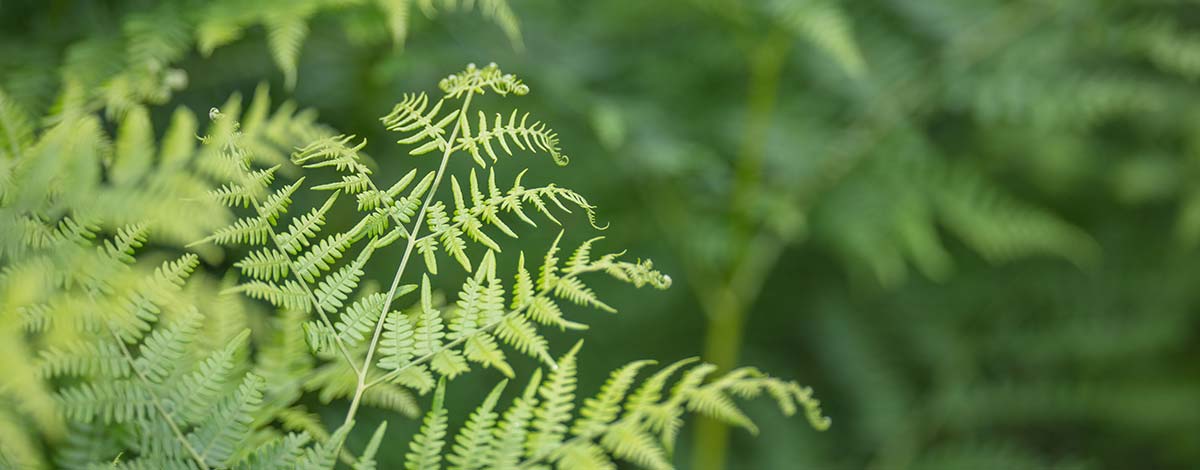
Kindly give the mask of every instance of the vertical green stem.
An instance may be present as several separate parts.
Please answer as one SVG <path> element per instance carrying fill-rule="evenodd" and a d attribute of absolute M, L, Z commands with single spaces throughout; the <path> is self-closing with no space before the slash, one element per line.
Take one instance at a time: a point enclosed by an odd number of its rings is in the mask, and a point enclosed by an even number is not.
<path fill-rule="evenodd" d="M 367 349 L 366 356 L 357 378 L 356 389 L 343 424 L 352 422 L 359 407 L 363 393 L 376 382 L 368 382 L 367 378 L 388 312 L 390 308 L 416 243 L 419 237 L 417 236 L 424 221 L 427 211 L 433 200 L 445 173 L 448 161 L 454 150 L 454 142 L 458 135 L 465 127 L 466 115 L 472 100 L 473 92 L 468 92 L 460 109 L 459 117 L 447 141 L 446 147 L 430 189 L 408 234 L 408 241 L 401 261 L 397 269 L 388 292 L 384 298 L 388 299 L 384 304 L 371 340 Z"/>
<path fill-rule="evenodd" d="M 731 216 L 734 228 L 732 242 L 735 247 L 734 261 L 717 280 L 720 285 L 714 287 L 718 295 L 711 296 L 706 310 L 708 318 L 703 357 L 723 370 L 728 370 L 736 366 L 742 344 L 744 323 L 753 293 L 741 291 L 747 287 L 756 291 L 759 286 L 745 286 L 738 281 L 738 274 L 759 247 L 754 246 L 760 229 L 754 207 L 755 192 L 761 180 L 764 156 L 782 71 L 790 48 L 790 37 L 780 30 L 772 30 L 750 55 L 750 68 L 746 137 L 742 145 L 736 164 L 735 184 L 731 202 Z M 703 418 L 697 424 L 691 467 L 698 470 L 719 470 L 724 468 L 727 458 L 728 428 L 723 423 Z"/>

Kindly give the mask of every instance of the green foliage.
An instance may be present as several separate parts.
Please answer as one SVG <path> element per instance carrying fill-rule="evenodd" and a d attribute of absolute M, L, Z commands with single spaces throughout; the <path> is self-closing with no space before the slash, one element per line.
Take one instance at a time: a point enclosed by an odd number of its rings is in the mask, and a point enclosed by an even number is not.
<path fill-rule="evenodd" d="M 6 139 L 2 216 L 8 221 L 2 239 L 0 357 L 15 364 L 0 388 L 0 455 L 5 463 L 24 467 L 203 468 L 374 468 L 387 426 L 381 424 L 358 457 L 346 444 L 362 405 L 392 410 L 411 418 L 420 413 L 416 396 L 436 389 L 431 407 L 406 459 L 407 468 L 486 467 L 494 443 L 509 446 L 504 456 L 546 459 L 568 444 L 578 346 L 556 361 L 544 329 L 583 330 L 587 325 L 567 319 L 573 304 L 615 313 L 584 280 L 600 275 L 621 283 L 666 289 L 672 282 L 647 260 L 627 261 L 622 253 L 594 254 L 592 238 L 560 260 L 561 229 L 535 269 L 518 250 L 512 274 L 502 274 L 502 249 L 523 230 L 541 229 L 530 216 L 536 211 L 557 226 L 576 208 L 596 227 L 594 207 L 577 192 L 552 184 L 526 189 L 523 168 L 504 192 L 497 183 L 497 147 L 507 155 L 546 153 L 565 166 L 556 133 L 526 117 L 472 127 L 468 118 L 473 99 L 488 94 L 524 96 L 530 88 L 494 65 L 471 67 L 442 81 L 443 97 L 428 111 L 425 95 L 409 95 L 383 123 L 417 154 L 441 152 L 436 171 L 413 169 L 392 184 L 376 186 L 373 165 L 353 136 L 337 136 L 287 105 L 270 118 L 265 87 L 243 114 L 237 97 L 208 113 L 212 125 L 195 146 L 196 118 L 181 107 L 159 145 L 146 107 L 103 105 L 120 117 L 111 144 L 100 117 L 88 109 L 64 110 L 44 129 L 34 130 L 18 106 L 2 106 Z M 494 412 L 504 386 L 497 387 L 451 447 L 446 445 L 449 410 L 444 400 L 447 382 L 470 371 L 472 362 L 517 377 L 505 346 L 548 364 L 553 370 L 516 418 Z M 264 20 L 272 49 L 291 80 L 304 19 L 265 13 L 225 19 L 239 26 Z M 298 403 L 310 394 L 322 402 L 349 399 L 349 410 L 336 432 Z M 366 273 L 376 253 L 402 254 L 385 292 Z M 453 302 L 435 293 L 434 282 L 459 273 L 438 267 L 439 259 L 452 258 L 466 273 Z M 662 409 L 730 413 L 721 396 L 698 397 Z M 467 157 L 489 171 L 485 186 L 476 175 L 450 175 L 449 161 Z M 217 46 L 241 33 L 200 23 L 202 48 Z M 219 282 L 207 276 L 227 254 L 230 276 Z M 415 251 L 425 263 L 419 284 L 402 282 L 419 274 L 408 266 Z M 498 424 L 529 438 L 514 442 L 495 433 Z M 356 216 L 346 229 L 327 223 L 334 214 Z M 411 308 L 396 307 L 396 301 L 417 291 Z M 502 15 L 495 2 L 482 5 L 492 15 Z M 589 412 L 592 429 L 608 425 Z M 335 181 L 312 184 L 332 171 Z M 623 447 L 613 447 L 614 456 L 630 456 Z M 315 208 L 296 208 L 315 197 Z M 151 241 L 162 245 L 138 254 Z M 756 393 L 746 381 L 742 395 Z"/>
<path fill-rule="evenodd" d="M 588 99 L 595 136 L 624 173 L 598 183 L 607 216 L 630 188 L 640 196 L 624 209 L 633 221 L 652 209 L 657 231 L 633 231 L 627 237 L 676 249 L 675 257 L 655 260 L 680 269 L 675 279 L 694 298 L 677 300 L 676 313 L 649 328 L 703 318 L 707 323 L 705 359 L 729 368 L 741 354 L 817 371 L 844 402 L 834 414 L 845 418 L 826 442 L 732 440 L 727 455 L 696 453 L 692 468 L 750 467 L 873 468 L 1017 468 L 1192 467 L 1200 456 L 1192 445 L 1170 436 L 1200 431 L 1200 419 L 1175 400 L 1197 390 L 1196 371 L 1180 358 L 1194 351 L 1195 335 L 1180 324 L 1195 324 L 1194 277 L 1196 225 L 1194 111 L 1194 5 L 1119 1 L 1005 2 L 704 1 L 681 5 L 658 1 L 642 10 L 596 4 L 584 9 L 590 36 L 561 57 L 600 57 L 630 85 L 611 90 L 590 63 L 573 70 L 579 78 L 551 101 Z M 524 17 L 530 42 L 576 31 L 581 26 L 561 27 L 565 14 Z M 652 19 L 667 16 L 691 33 L 669 38 Z M 699 432 L 692 451 L 728 440 L 716 431 Z M 1144 425 L 1162 430 L 1157 438 L 1143 439 Z"/>
<path fill-rule="evenodd" d="M 520 397 L 503 413 L 494 410 L 504 383 L 498 385 L 473 414 L 455 437 L 454 455 L 448 458 L 455 468 L 468 469 L 488 468 L 497 469 L 538 468 L 553 465 L 557 468 L 616 468 L 614 457 L 646 469 L 672 468 L 669 457 L 686 413 L 697 413 L 754 431 L 756 427 L 734 404 L 733 398 L 752 398 L 766 392 L 776 399 L 783 413 L 790 415 L 802 407 L 813 427 L 825 430 L 830 421 L 821 415 L 819 403 L 811 397 L 811 390 L 767 376 L 749 368 L 733 370 L 706 383 L 705 379 L 716 368 L 707 364 L 695 365 L 693 360 L 680 361 L 657 372 L 630 393 L 639 369 L 651 361 L 635 362 L 615 371 L 596 396 L 586 400 L 577 417 L 573 414 L 576 371 L 575 356 L 582 342 L 577 345 L 557 361 L 558 365 L 544 381 L 537 372 Z M 410 468 L 438 468 L 437 451 L 444 445 L 446 412 L 435 397 L 435 407 L 426 417 L 422 432 L 411 444 L 414 451 L 425 451 L 431 457 L 427 464 Z M 682 377 L 667 391 L 668 380 L 678 371 Z M 416 455 L 410 454 L 409 463 L 416 461 Z"/>

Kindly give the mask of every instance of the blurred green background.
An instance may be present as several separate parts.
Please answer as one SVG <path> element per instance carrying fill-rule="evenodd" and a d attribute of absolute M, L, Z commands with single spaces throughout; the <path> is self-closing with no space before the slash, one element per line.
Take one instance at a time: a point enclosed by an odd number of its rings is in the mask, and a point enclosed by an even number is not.
<path fill-rule="evenodd" d="M 590 315 L 580 390 L 595 390 L 609 369 L 640 358 L 675 359 L 697 355 L 726 367 L 748 364 L 813 386 L 835 424 L 827 433 L 814 433 L 802 419 L 782 419 L 764 403 L 749 405 L 761 435 L 724 431 L 690 423 L 676 460 L 682 468 L 790 468 L 844 469 L 1197 468 L 1200 464 L 1200 195 L 1200 7 L 1188 1 L 1061 0 L 1057 1 L 920 0 L 586 1 L 512 0 L 523 38 L 519 46 L 479 14 L 447 11 L 428 19 L 415 10 L 406 44 L 394 47 L 383 15 L 371 5 L 353 1 L 315 16 L 300 56 L 296 86 L 289 92 L 259 29 L 206 57 L 194 52 L 178 63 L 188 84 L 169 101 L 203 111 L 267 81 L 277 104 L 287 98 L 318 111 L 322 124 L 366 138 L 384 180 L 404 174 L 412 164 L 377 122 L 406 91 L 431 90 L 437 79 L 470 63 L 494 62 L 523 78 L 533 91 L 515 103 L 555 127 L 572 162 L 566 169 L 530 159 L 531 176 L 576 189 L 598 205 L 608 244 L 648 258 L 676 280 L 666 293 L 596 286 L 622 316 Z M 153 2 L 0 2 L 0 84 L 31 110 L 50 109 L 65 48 L 80 38 L 118 34 L 120 17 Z M 468 409 L 496 379 L 492 373 L 475 373 L 453 382 L 450 408 Z M 404 437 L 417 425 L 381 413 L 364 417 L 352 444 L 360 448 L 377 421 L 388 418 Z M 384 445 L 381 468 L 397 466 L 404 448 Z M 567 222 L 581 242 L 588 226 L 578 217 Z M 322 409 L 332 423 L 345 413 L 337 404 Z M 539 251 L 549 240 L 521 239 L 529 251 Z M 172 106 L 154 107 L 156 122 L 165 122 Z M 564 335 L 552 345 L 559 351 L 574 340 Z"/>

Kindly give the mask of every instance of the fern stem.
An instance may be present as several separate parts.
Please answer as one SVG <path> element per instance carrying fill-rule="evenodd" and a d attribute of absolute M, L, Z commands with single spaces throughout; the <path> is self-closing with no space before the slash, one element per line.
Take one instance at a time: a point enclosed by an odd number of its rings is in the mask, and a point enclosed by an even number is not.
<path fill-rule="evenodd" d="M 155 394 L 151 392 L 148 394 L 155 408 L 162 416 L 167 425 L 189 455 L 202 470 L 209 470 L 210 467 L 205 463 L 204 459 L 185 437 L 181 430 Z M 124 342 L 109 324 L 108 329 L 110 333 L 119 346 L 125 359 L 129 362 L 130 367 L 142 383 L 146 386 L 148 390 L 152 390 L 153 385 L 137 366 L 136 362 L 132 356 Z"/>
<path fill-rule="evenodd" d="M 446 147 L 431 186 L 407 236 L 408 240 L 403 256 L 394 276 L 378 319 L 361 368 L 356 368 L 357 378 L 356 389 L 346 416 L 343 423 L 348 423 L 353 420 L 361 401 L 362 395 L 369 386 L 366 380 L 389 310 L 418 239 L 418 234 L 442 180 L 450 157 L 455 151 L 453 143 L 463 129 L 474 92 L 470 91 L 466 95 L 459 112 L 459 117 L 446 142 Z"/>
<path fill-rule="evenodd" d="M 711 302 L 705 302 L 709 314 L 705 340 L 704 358 L 726 371 L 737 363 L 743 339 L 743 329 L 749 304 L 736 279 L 746 261 L 759 247 L 753 242 L 763 230 L 754 216 L 753 199 L 762 178 L 762 167 L 780 80 L 791 41 L 787 33 L 778 29 L 771 30 L 750 55 L 750 74 L 746 136 L 737 160 L 735 185 L 733 191 L 730 211 L 734 214 L 734 246 L 739 247 L 733 257 L 733 263 L 723 275 L 716 276 L 718 286 Z M 693 467 L 702 470 L 720 470 L 725 468 L 729 429 L 724 423 L 702 417 L 697 424 L 693 454 Z"/>

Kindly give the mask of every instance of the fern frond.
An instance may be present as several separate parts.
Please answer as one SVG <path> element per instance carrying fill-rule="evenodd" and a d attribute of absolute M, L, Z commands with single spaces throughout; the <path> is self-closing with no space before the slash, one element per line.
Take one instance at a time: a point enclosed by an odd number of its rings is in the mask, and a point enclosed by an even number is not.
<path fill-rule="evenodd" d="M 345 309 L 340 318 L 334 325 L 338 335 L 340 335 L 345 343 L 353 347 L 365 339 L 365 335 L 373 330 L 385 303 L 385 293 L 376 293 L 363 297 Z M 401 297 L 417 289 L 417 285 L 404 285 L 397 292 L 395 298 Z"/>
<path fill-rule="evenodd" d="M 283 285 L 261 281 L 253 281 L 239 285 L 227 291 L 230 292 L 239 292 L 253 298 L 267 301 L 279 308 L 299 310 L 307 310 L 311 304 L 311 300 L 307 290 L 298 282 L 291 280 L 286 280 Z"/>
<path fill-rule="evenodd" d="M 441 468 L 442 450 L 447 430 L 447 411 L 444 407 L 445 380 L 438 383 L 430 411 L 426 414 L 419 433 L 415 436 L 410 444 L 410 451 L 406 456 L 405 468 L 412 470 L 437 470 Z"/>
<path fill-rule="evenodd" d="M 294 406 L 276 412 L 275 416 L 284 430 L 300 432 L 304 436 L 318 442 L 324 443 L 330 440 L 330 434 L 323 425 L 319 416 L 306 410 L 303 406 Z"/>
<path fill-rule="evenodd" d="M 537 395 L 543 373 L 539 369 L 534 371 L 522 395 L 516 398 L 513 403 L 503 414 L 500 422 L 495 429 L 494 435 L 495 443 L 493 450 L 489 455 L 490 460 L 495 468 L 516 468 L 525 453 L 525 445 L 529 432 L 528 427 L 534 416 L 534 411 L 538 404 Z"/>
<path fill-rule="evenodd" d="M 304 447 L 310 442 L 309 435 L 290 433 L 286 435 L 271 441 L 261 446 L 243 460 L 233 467 L 240 470 L 261 469 L 281 470 L 297 468 L 298 462 L 304 451 Z"/>
<path fill-rule="evenodd" d="M 387 427 L 387 422 L 383 421 L 373 434 L 364 451 L 354 466 L 354 470 L 373 470 L 377 467 L 374 458 L 382 441 L 385 432 Z"/>
<path fill-rule="evenodd" d="M 323 470 L 334 468 L 336 463 L 337 457 L 342 445 L 353 426 L 353 421 L 344 424 L 330 436 L 328 440 L 305 450 L 304 454 L 297 463 L 295 467 L 298 470 Z"/>
<path fill-rule="evenodd" d="M 647 468 L 658 469 L 668 469 L 672 468 L 667 459 L 668 449 L 664 450 L 645 429 L 633 422 L 621 422 L 610 427 L 603 435 L 601 439 L 601 445 L 616 457 L 636 463 Z"/>
<path fill-rule="evenodd" d="M 307 15 L 302 6 L 298 8 L 292 8 L 267 16 L 265 23 L 269 47 L 273 58 L 284 74 L 286 87 L 290 89 L 294 88 L 297 79 L 298 59 L 302 44 L 308 33 Z"/>
<path fill-rule="evenodd" d="M 584 210 L 591 224 L 595 226 L 594 207 L 578 193 L 552 184 L 541 188 L 523 188 L 520 182 L 523 172 L 517 178 L 513 187 L 503 196 L 495 185 L 494 173 L 489 174 L 489 196 L 484 196 L 473 170 L 469 180 L 470 184 L 471 204 L 467 205 L 464 193 L 456 178 L 451 179 L 455 208 L 453 218 L 449 216 L 443 203 L 439 201 L 430 206 L 427 219 L 430 232 L 418 240 L 416 245 L 431 273 L 437 274 L 437 263 L 435 255 L 440 246 L 465 268 L 470 271 L 470 260 L 465 251 L 467 238 L 493 251 L 498 251 L 500 245 L 482 230 L 487 225 L 495 226 L 508 236 L 516 238 L 518 234 L 498 215 L 502 212 L 514 213 L 529 225 L 537 226 L 524 212 L 523 204 L 531 203 L 537 211 L 555 223 L 560 224 L 551 211 L 547 199 L 563 212 L 571 213 L 568 203 Z"/>
<path fill-rule="evenodd" d="M 628 364 L 612 372 L 610 376 L 596 396 L 585 400 L 578 419 L 572 425 L 571 434 L 576 435 L 598 434 L 621 413 L 621 404 L 624 400 L 638 373 L 641 369 L 655 362 L 642 360 Z"/>
<path fill-rule="evenodd" d="M 121 185 L 138 181 L 146 174 L 152 163 L 155 151 L 153 130 L 151 125 L 148 111 L 143 106 L 136 106 L 124 115 L 119 128 L 115 145 L 114 158 L 109 174 L 115 183 Z"/>
<path fill-rule="evenodd" d="M 363 394 L 362 401 L 364 405 L 397 412 L 408 418 L 415 419 L 420 415 L 420 408 L 414 396 L 406 389 L 390 384 L 380 384 L 367 389 Z"/>
<path fill-rule="evenodd" d="M 457 436 L 452 448 L 453 454 L 447 456 L 447 460 L 454 470 L 479 470 L 485 468 L 490 462 L 490 455 L 495 438 L 496 426 L 498 415 L 494 410 L 508 381 L 501 381 L 487 396 L 482 404 L 471 414 L 463 428 Z"/>
<path fill-rule="evenodd" d="M 770 9 L 774 15 L 784 26 L 809 40 L 835 60 L 847 75 L 856 79 L 862 78 L 867 71 L 863 55 L 854 36 L 851 22 L 837 1 L 823 0 L 799 3 L 782 0 L 773 0 L 770 4 Z"/>
<path fill-rule="evenodd" d="M 574 405 L 576 378 L 576 369 L 575 356 L 583 342 L 578 342 L 569 352 L 557 361 L 557 366 L 539 388 L 538 394 L 541 398 L 540 406 L 534 411 L 534 418 L 531 424 L 532 430 L 528 440 L 526 454 L 535 457 L 543 457 L 548 455 L 558 443 L 562 442 L 568 430 L 568 424 Z"/>
<path fill-rule="evenodd" d="M 233 265 L 239 268 L 244 276 L 266 281 L 273 281 L 287 277 L 290 269 L 291 261 L 288 254 L 280 252 L 272 248 L 264 248 L 250 253 L 244 258 Z"/>
<path fill-rule="evenodd" d="M 433 308 L 431 291 L 428 276 L 423 276 L 420 288 L 420 308 L 415 325 L 413 354 L 417 356 L 423 356 L 432 354 L 441 350 L 442 340 L 445 335 L 440 311 Z"/>
<path fill-rule="evenodd" d="M 274 166 L 269 168 L 253 171 L 241 177 L 239 183 L 227 183 L 217 189 L 209 191 L 208 196 L 218 202 L 229 207 L 249 207 L 252 201 L 257 199 L 271 184 L 279 167 Z"/>
<path fill-rule="evenodd" d="M 379 367 L 386 370 L 395 370 L 407 365 L 413 359 L 415 342 L 413 324 L 404 313 L 392 311 L 388 313 L 384 325 L 384 329 L 379 347 L 380 358 L 378 362 Z"/>
<path fill-rule="evenodd" d="M 489 251 L 485 255 L 478 268 L 474 277 L 466 280 L 459 294 L 459 300 L 455 303 L 458 308 L 457 315 L 450 321 L 448 338 L 452 340 L 461 338 L 477 331 L 487 325 L 499 320 L 505 313 L 504 290 L 502 285 L 495 275 L 495 261 L 494 252 Z"/>
<path fill-rule="evenodd" d="M 553 358 L 550 356 L 546 339 L 536 332 L 536 328 L 522 316 L 505 316 L 496 328 L 496 337 L 523 353 L 537 358 L 549 364 L 553 364 Z"/>
<path fill-rule="evenodd" d="M 202 317 L 198 311 L 191 309 L 182 317 L 169 327 L 160 327 L 151 332 L 139 348 L 139 356 L 134 362 L 133 366 L 151 383 L 160 384 L 165 383 L 166 379 L 177 371 L 180 364 L 189 354 L 189 347 L 198 335 L 201 327 Z"/>
<path fill-rule="evenodd" d="M 369 246 L 360 253 L 353 262 L 324 277 L 319 284 L 314 292 L 317 300 L 317 308 L 324 311 L 334 311 L 342 307 L 350 292 L 357 287 L 360 279 L 363 274 L 363 267 L 372 254 L 373 249 Z"/>
<path fill-rule="evenodd" d="M 513 155 L 513 149 L 509 146 L 510 142 L 520 150 L 536 153 L 540 150 L 546 152 L 558 166 L 566 166 L 569 162 L 569 157 L 561 153 L 557 134 L 541 121 L 529 122 L 529 113 L 522 114 L 518 121 L 518 111 L 514 109 L 508 117 L 507 122 L 498 112 L 490 123 L 482 110 L 478 114 L 478 127 L 473 136 L 464 135 L 458 138 L 455 148 L 466 150 L 480 167 L 487 166 L 480 149 L 494 162 L 498 161 L 496 150 L 493 145 L 493 141 L 509 156 Z"/>
<path fill-rule="evenodd" d="M 504 74 L 495 63 L 491 63 L 480 70 L 474 63 L 468 65 L 464 71 L 450 75 L 439 82 L 439 88 L 445 93 L 447 98 L 458 98 L 468 93 L 483 94 L 489 89 L 502 96 L 512 93 L 518 96 L 523 96 L 529 92 L 529 87 L 512 74 Z"/>
<path fill-rule="evenodd" d="M 295 273 L 309 283 L 314 282 L 320 273 L 331 269 L 333 263 L 342 257 L 343 253 L 349 249 L 352 242 L 350 232 L 341 232 L 322 239 L 295 260 L 294 267 Z"/>
<path fill-rule="evenodd" d="M 410 14 L 411 0 L 376 0 L 375 2 L 384 12 L 387 18 L 388 26 L 392 36 L 393 45 L 402 48 L 406 42 L 409 26 L 409 18 Z"/>
<path fill-rule="evenodd" d="M 134 260 L 133 256 L 135 249 L 140 247 L 146 242 L 148 231 L 145 225 L 140 224 L 133 226 L 128 226 L 118 229 L 117 234 L 111 239 L 104 241 L 102 251 L 109 258 L 115 261 L 127 264 L 132 264 Z"/>
<path fill-rule="evenodd" d="M 12 158 L 17 158 L 21 152 L 21 149 L 25 148 L 34 140 L 34 127 L 32 123 L 32 119 L 24 108 L 9 96 L 4 90 L 0 89 L 0 151 Z M 6 191 L 0 191 L 0 202 L 5 200 Z M 7 190 L 7 185 L 3 186 Z"/>
<path fill-rule="evenodd" d="M 296 255 L 303 247 L 308 246 L 313 239 L 325 224 L 325 217 L 337 199 L 339 192 L 335 192 L 319 208 L 315 208 L 308 212 L 293 219 L 288 228 L 287 232 L 279 235 L 279 243 L 290 255 Z"/>
<path fill-rule="evenodd" d="M 72 421 L 90 422 L 97 418 L 106 423 L 121 423 L 145 419 L 153 413 L 153 400 L 145 388 L 131 381 L 113 381 L 109 382 L 87 383 L 61 390 L 56 399 L 63 414 Z"/>
<path fill-rule="evenodd" d="M 707 364 L 688 368 L 691 360 L 679 361 L 654 374 L 627 399 L 626 394 L 636 380 L 637 372 L 652 362 L 638 361 L 616 370 L 595 398 L 587 399 L 577 418 L 572 414 L 575 378 L 575 357 L 578 345 L 557 361 L 559 365 L 543 383 L 539 370 L 533 377 L 523 396 L 517 398 L 505 412 L 499 425 L 494 427 L 491 453 L 487 453 L 489 468 L 576 468 L 616 468 L 612 458 L 622 459 L 644 468 L 673 469 L 668 457 L 677 437 L 682 415 L 690 410 L 754 430 L 753 423 L 733 404 L 733 397 L 753 398 L 765 390 L 780 400 L 781 410 L 790 415 L 800 406 L 804 407 L 814 428 L 825 429 L 829 424 L 827 419 L 820 416 L 819 403 L 794 382 L 786 382 L 766 376 L 753 369 L 738 369 L 706 383 L 704 379 L 716 368 Z M 458 432 L 457 442 L 474 443 L 481 435 L 481 424 L 474 418 Z M 490 395 L 476 413 L 483 425 L 495 418 L 495 401 Z M 681 370 L 685 370 L 679 381 L 664 394 L 669 378 Z M 454 462 L 478 462 L 459 456 Z"/>
<path fill-rule="evenodd" d="M 189 374 L 172 384 L 169 395 L 179 404 L 178 414 L 183 422 L 197 422 L 204 418 L 225 394 L 226 390 L 237 371 L 235 357 L 246 345 L 250 331 L 244 330 L 223 348 L 211 353 Z"/>
<path fill-rule="evenodd" d="M 242 383 L 232 395 L 219 402 L 203 420 L 199 421 L 195 429 L 187 438 L 203 460 L 215 467 L 225 467 L 236 453 L 240 445 L 250 434 L 253 416 L 262 404 L 263 397 L 262 392 L 265 385 L 263 378 L 247 373 Z"/>
<path fill-rule="evenodd" d="M 131 342 L 138 339 L 151 328 L 151 323 L 157 320 L 161 305 L 169 304 L 199 263 L 198 257 L 193 254 L 187 254 L 177 260 L 165 262 L 156 268 L 153 274 L 144 277 L 130 293 L 108 300 L 115 301 L 115 305 L 103 313 L 103 317 L 108 327 L 123 340 Z"/>
<path fill-rule="evenodd" d="M 266 220 L 272 227 L 276 224 L 279 216 L 285 213 L 292 202 L 291 197 L 302 184 L 305 179 L 302 177 L 293 183 L 285 186 L 269 195 L 260 202 L 256 210 L 260 218 Z"/>
<path fill-rule="evenodd" d="M 129 365 L 118 346 L 110 341 L 80 343 L 61 349 L 52 347 L 41 352 L 38 368 L 42 377 L 51 378 L 67 375 L 112 378 L 118 378 L 129 377 Z"/>
<path fill-rule="evenodd" d="M 299 149 L 291 155 L 291 161 L 306 168 L 322 168 L 331 166 L 340 172 L 349 172 L 354 175 L 363 174 L 369 175 L 371 171 L 363 162 L 359 151 L 367 145 L 365 140 L 353 146 L 347 145 L 355 140 L 356 136 L 352 135 L 336 135 L 316 140 Z M 312 188 L 321 190 L 340 189 L 335 186 L 322 185 Z M 348 191 L 354 193 L 357 191 Z"/>
<path fill-rule="evenodd" d="M 234 224 L 217 230 L 210 236 L 193 243 L 188 246 L 211 242 L 220 245 L 232 245 L 236 244 L 253 245 L 265 245 L 271 238 L 271 227 L 266 221 L 258 217 L 246 217 L 237 220 Z"/>
<path fill-rule="evenodd" d="M 446 138 L 447 128 L 458 116 L 460 109 L 456 109 L 443 116 L 438 116 L 445 100 L 440 100 L 427 112 L 429 98 L 424 92 L 419 94 L 406 94 L 401 102 L 397 104 L 391 113 L 381 119 L 388 130 L 405 134 L 411 134 L 397 141 L 401 144 L 421 144 L 410 151 L 410 155 L 421 155 L 435 150 L 446 151 L 450 144 Z"/>

